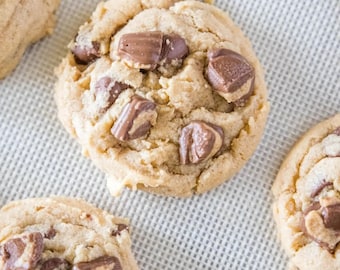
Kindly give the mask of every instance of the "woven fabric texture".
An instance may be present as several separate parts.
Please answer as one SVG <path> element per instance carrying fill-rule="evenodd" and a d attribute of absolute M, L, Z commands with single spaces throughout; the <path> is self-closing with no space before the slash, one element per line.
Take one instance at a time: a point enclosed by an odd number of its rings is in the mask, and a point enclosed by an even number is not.
<path fill-rule="evenodd" d="M 27 50 L 20 64 L 12 74 L 0 82 L 0 205 L 22 198 L 48 196 L 52 194 L 80 197 L 114 214 L 130 218 L 132 230 L 133 250 L 141 269 L 155 270 L 192 269 L 269 269 L 286 269 L 287 259 L 277 240 L 271 205 L 272 201 L 271 187 L 282 160 L 297 139 L 310 127 L 339 111 L 340 101 L 339 21 L 340 7 L 339 0 L 320 1 L 316 0 L 301 1 L 297 0 L 279 1 L 217 0 L 214 4 L 226 11 L 250 39 L 266 73 L 271 110 L 264 136 L 254 155 L 244 168 L 228 182 L 208 193 L 188 199 L 167 198 L 140 192 L 124 191 L 120 198 L 112 198 L 107 190 L 105 176 L 89 160 L 82 156 L 80 147 L 66 132 L 57 119 L 56 106 L 53 99 L 54 69 L 66 53 L 66 45 L 74 36 L 79 26 L 90 16 L 98 1 L 79 1 L 63 0 L 58 13 L 57 27 L 53 35 L 42 40 Z"/>

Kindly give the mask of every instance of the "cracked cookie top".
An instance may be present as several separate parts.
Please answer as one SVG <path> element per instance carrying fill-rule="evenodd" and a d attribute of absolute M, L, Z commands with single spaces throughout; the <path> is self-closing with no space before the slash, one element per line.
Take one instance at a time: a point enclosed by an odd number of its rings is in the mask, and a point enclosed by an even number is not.
<path fill-rule="evenodd" d="M 108 187 L 114 196 L 125 186 L 167 195 L 186 196 L 207 191 L 233 176 L 252 155 L 260 139 L 269 109 L 262 69 L 252 50 L 249 42 L 225 13 L 211 5 L 195 1 L 162 1 L 120 0 L 104 2 L 98 5 L 90 20 L 83 25 L 69 46 L 69 52 L 57 70 L 58 78 L 55 95 L 60 119 L 68 131 L 78 139 L 84 151 L 108 176 Z"/>
<path fill-rule="evenodd" d="M 7 270 L 19 269 L 24 270 L 109 270 L 138 269 L 135 261 L 131 252 L 131 243 L 128 224 L 125 219 L 115 217 L 81 200 L 63 197 L 53 197 L 49 198 L 38 198 L 12 202 L 0 209 L 0 269 Z"/>
<path fill-rule="evenodd" d="M 274 215 L 278 224 L 281 239 L 292 258 L 292 264 L 301 269 L 338 269 L 340 265 L 339 249 L 340 237 L 340 113 L 319 124 L 304 135 L 301 139 L 293 148 L 281 168 L 279 172 L 273 188 L 275 197 Z"/>

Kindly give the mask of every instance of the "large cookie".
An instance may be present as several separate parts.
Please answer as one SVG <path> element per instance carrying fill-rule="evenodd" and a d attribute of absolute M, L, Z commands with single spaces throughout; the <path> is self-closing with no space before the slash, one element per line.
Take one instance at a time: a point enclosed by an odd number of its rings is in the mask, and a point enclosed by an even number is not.
<path fill-rule="evenodd" d="M 53 197 L 49 198 L 40 198 L 28 199 L 9 203 L 0 210 L 0 270 L 70 270 L 105 270 L 138 269 L 130 249 L 131 243 L 128 224 L 125 219 L 115 217 L 87 203 L 83 200 L 63 197 Z"/>
<path fill-rule="evenodd" d="M 57 71 L 58 77 L 55 96 L 60 120 L 69 132 L 78 139 L 86 155 L 90 157 L 96 165 L 107 173 L 109 190 L 115 195 L 125 186 L 167 195 L 186 196 L 206 191 L 218 185 L 238 172 L 253 153 L 261 137 L 269 109 L 263 72 L 248 40 L 225 13 L 211 5 L 196 1 L 185 1 L 174 4 L 170 1 L 113 0 L 99 4 L 89 21 L 83 25 L 69 46 L 70 50 Z"/>
<path fill-rule="evenodd" d="M 23 1 L 19 0 L 1 0 L 0 5 L 0 80 L 14 69 L 20 60 L 27 47 L 53 31 L 55 20 L 54 13 L 60 2 L 60 0 L 27 0 Z"/>
<path fill-rule="evenodd" d="M 333 270 L 340 269 L 340 218 L 340 113 L 317 125 L 305 134 L 294 146 L 282 165 L 275 181 L 273 188 L 275 198 L 274 207 L 274 216 L 277 223 L 280 238 L 291 259 L 291 269 L 310 270 Z"/>

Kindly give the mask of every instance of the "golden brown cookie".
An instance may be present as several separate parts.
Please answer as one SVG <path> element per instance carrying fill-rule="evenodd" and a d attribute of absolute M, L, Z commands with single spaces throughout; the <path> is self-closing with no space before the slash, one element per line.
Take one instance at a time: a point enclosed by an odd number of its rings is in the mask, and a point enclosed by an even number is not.
<path fill-rule="evenodd" d="M 273 187 L 273 192 L 275 197 L 274 208 L 274 215 L 278 228 L 279 236 L 291 260 L 291 269 L 310 270 L 333 270 L 340 269 L 340 250 L 339 246 L 340 240 L 340 113 L 320 123 L 307 132 L 294 146 L 283 163 L 278 174 Z"/>
<path fill-rule="evenodd" d="M 82 26 L 74 40 L 69 45 L 69 52 L 59 67 L 55 95 L 60 120 L 69 132 L 77 138 L 87 156 L 108 175 L 108 186 L 113 195 L 118 194 L 124 186 L 172 196 L 188 196 L 210 190 L 234 175 L 252 155 L 261 137 L 269 109 L 263 71 L 247 39 L 226 13 L 211 5 L 196 1 L 167 1 L 159 2 L 135 0 L 118 0 L 100 3 L 89 21 Z"/>
<path fill-rule="evenodd" d="M 12 202 L 0 209 L 0 269 L 5 270 L 23 269 L 32 270 L 81 270 L 101 270 L 138 269 L 137 265 L 131 251 L 131 243 L 128 224 L 127 220 L 113 216 L 79 199 L 60 197 L 51 197 L 49 198 L 35 198 Z"/>
<path fill-rule="evenodd" d="M 52 33 L 55 23 L 55 16 L 54 14 L 61 0 L 28 0 L 24 1 L 16 0 L 1 0 L 0 5 L 0 79 L 2 79 L 12 71 L 17 65 L 28 46 L 45 36 Z"/>

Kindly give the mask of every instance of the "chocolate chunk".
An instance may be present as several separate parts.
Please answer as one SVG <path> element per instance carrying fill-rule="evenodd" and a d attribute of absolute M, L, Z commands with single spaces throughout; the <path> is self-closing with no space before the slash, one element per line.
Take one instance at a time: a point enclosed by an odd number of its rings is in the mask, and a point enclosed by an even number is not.
<path fill-rule="evenodd" d="M 209 82 L 212 86 L 220 95 L 224 96 L 228 93 L 233 93 L 239 90 L 244 86 L 249 87 L 246 89 L 242 89 L 243 95 L 235 100 L 231 100 L 236 103 L 238 99 L 242 99 L 238 103 L 243 105 L 250 96 L 253 91 L 254 87 L 254 83 L 255 75 L 253 67 L 249 63 L 244 57 L 237 53 L 233 51 L 226 49 L 215 49 L 208 52 L 208 57 L 209 63 L 206 71 L 206 75 Z M 250 84 L 246 84 L 246 83 L 250 81 Z"/>
<path fill-rule="evenodd" d="M 131 61 L 137 64 L 150 66 L 148 67 L 143 67 L 144 70 L 153 70 L 164 60 L 165 63 L 171 63 L 172 60 L 183 60 L 188 54 L 189 50 L 183 38 L 176 34 L 165 35 L 159 31 L 151 31 L 149 32 L 134 33 L 124 34 L 121 38 L 118 47 L 118 55 L 124 59 Z"/>
<path fill-rule="evenodd" d="M 309 236 L 309 235 L 306 229 L 305 224 L 305 218 L 308 214 L 309 212 L 318 210 L 322 207 L 321 206 L 319 202 L 314 202 L 303 212 L 303 216 L 301 222 L 301 226 L 300 226 L 302 231 L 307 235 Z"/>
<path fill-rule="evenodd" d="M 108 77 L 103 77 L 97 81 L 95 85 L 95 88 L 96 94 L 101 94 L 107 92 L 109 92 L 108 107 L 112 105 L 118 97 L 122 91 L 127 89 L 128 87 L 129 89 L 129 85 L 115 81 L 112 78 Z"/>
<path fill-rule="evenodd" d="M 320 194 L 322 191 L 322 190 L 328 186 L 333 186 L 333 183 L 331 182 L 326 182 L 324 179 L 321 184 L 311 193 L 311 197 L 313 198 Z"/>
<path fill-rule="evenodd" d="M 325 207 L 322 208 L 321 213 L 323 217 L 324 223 L 326 228 L 332 229 L 338 232 L 340 232 L 340 204 L 334 204 L 336 205 L 332 205 Z"/>
<path fill-rule="evenodd" d="M 163 36 L 162 32 L 158 31 L 153 31 L 151 32 L 131 33 L 125 34 L 120 38 L 118 49 L 118 53 L 121 57 L 130 61 L 138 63 L 144 65 L 149 65 L 152 67 L 149 69 L 153 69 L 156 67 L 160 60 L 162 50 L 163 40 Z"/>
<path fill-rule="evenodd" d="M 67 270 L 71 269 L 71 265 L 66 260 L 59 258 L 51 258 L 45 261 L 41 264 L 40 270 Z"/>
<path fill-rule="evenodd" d="M 56 234 L 56 230 L 51 226 L 51 228 L 44 234 L 44 238 L 50 239 L 54 238 Z"/>
<path fill-rule="evenodd" d="M 333 132 L 333 134 L 338 135 L 336 136 L 340 136 L 340 127 L 336 128 Z"/>
<path fill-rule="evenodd" d="M 325 220 L 329 218 L 331 214 L 328 212 L 327 214 L 324 209 L 329 207 L 321 207 L 320 203 L 317 201 L 315 202 L 314 202 L 303 212 L 303 216 L 301 222 L 301 229 L 304 234 L 312 240 L 316 242 L 321 247 L 327 250 L 329 253 L 334 254 L 335 250 L 335 247 L 330 245 L 329 243 L 325 242 L 310 234 L 308 232 L 306 228 L 305 221 L 306 216 L 312 211 L 319 211 L 320 209 L 324 222 L 326 229 L 327 227 L 326 222 Z M 330 226 L 334 226 L 335 227 L 340 225 L 336 225 L 336 222 L 339 222 L 338 224 L 340 224 L 340 223 L 339 216 L 335 218 L 335 222 L 333 221 L 327 224 Z M 335 214 L 336 217 L 339 214 Z M 337 207 L 340 206 L 339 204 Z M 332 212 L 332 210 L 329 211 Z M 327 216 L 326 218 L 324 217 Z"/>
<path fill-rule="evenodd" d="M 125 224 L 118 224 L 117 227 L 117 229 L 113 231 L 112 231 L 111 235 L 115 237 L 119 235 L 120 235 L 123 230 L 128 230 L 128 226 Z"/>
<path fill-rule="evenodd" d="M 5 267 L 4 270 L 21 269 L 19 270 L 33 269 L 37 264 L 37 263 L 41 258 L 44 246 L 43 245 L 43 237 L 41 233 L 31 233 L 20 238 L 11 239 L 4 244 L 2 256 L 5 263 L 4 262 Z"/>
<path fill-rule="evenodd" d="M 147 134 L 152 126 L 155 122 L 157 117 L 156 107 L 155 103 L 139 96 L 135 95 L 127 105 L 123 109 L 120 115 L 111 130 L 111 133 L 119 140 L 123 141 L 132 140 L 143 136 Z"/>
<path fill-rule="evenodd" d="M 12 239 L 5 243 L 4 247 L 3 245 L 3 250 L 2 255 L 4 258 L 6 262 L 6 269 L 11 269 L 11 268 L 15 263 L 22 255 L 23 254 L 26 247 L 26 246 L 25 242 L 22 239 L 18 238 L 14 238 L 16 239 Z"/>
<path fill-rule="evenodd" d="M 72 50 L 76 63 L 82 65 L 86 65 L 92 62 L 99 57 L 100 57 L 100 45 L 98 42 L 94 41 L 90 43 L 92 44 L 90 45 L 84 45 L 80 43 L 76 43 L 76 44 Z"/>
<path fill-rule="evenodd" d="M 317 201 L 315 202 L 313 202 L 303 213 L 303 215 L 301 221 L 301 226 L 300 226 L 303 233 L 312 240 L 316 242 L 321 247 L 327 250 L 328 252 L 333 253 L 334 253 L 334 249 L 330 247 L 328 243 L 324 242 L 319 239 L 308 233 L 305 223 L 305 217 L 312 211 L 318 211 L 321 207 L 320 203 Z"/>
<path fill-rule="evenodd" d="M 222 148 L 223 142 L 224 133 L 222 128 L 218 126 L 208 123 L 201 121 L 193 121 L 182 129 L 181 134 L 179 141 L 180 147 L 180 164 L 195 164 L 207 159 L 213 156 Z"/>
<path fill-rule="evenodd" d="M 103 256 L 89 262 L 84 262 L 78 263 L 73 266 L 73 270 L 122 270 L 122 267 L 120 262 L 117 257 L 111 256 Z"/>
<path fill-rule="evenodd" d="M 189 51 L 188 46 L 187 46 L 185 41 L 182 37 L 177 34 L 171 34 L 169 35 L 164 35 L 164 37 L 162 55 L 161 59 L 164 59 L 166 63 L 171 63 L 171 61 L 176 60 L 181 60 L 185 58 L 188 55 Z"/>
<path fill-rule="evenodd" d="M 30 264 L 35 266 L 40 259 L 42 255 L 43 249 L 44 249 L 43 238 L 42 234 L 37 232 L 38 233 L 32 233 L 27 236 L 27 238 L 29 245 L 26 246 L 31 246 L 28 252 L 32 252 L 30 254 Z"/>

